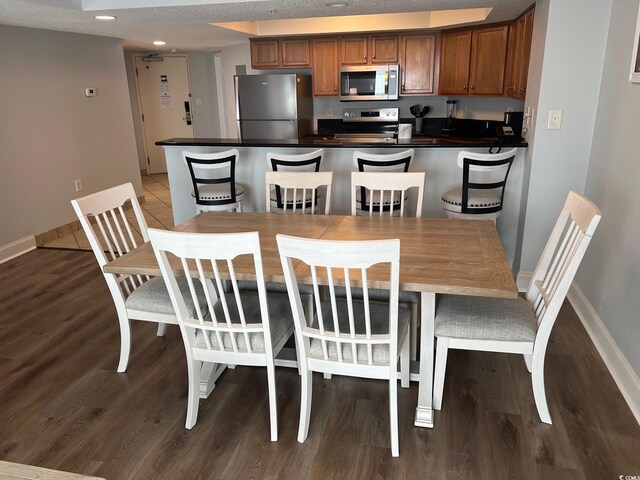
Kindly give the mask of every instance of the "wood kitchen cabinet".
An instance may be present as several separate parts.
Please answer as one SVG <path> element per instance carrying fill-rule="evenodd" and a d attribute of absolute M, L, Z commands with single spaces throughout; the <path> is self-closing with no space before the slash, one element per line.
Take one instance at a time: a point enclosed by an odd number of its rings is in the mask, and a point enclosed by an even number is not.
<path fill-rule="evenodd" d="M 400 59 L 401 77 L 400 94 L 430 94 L 434 93 L 434 75 L 436 35 L 431 34 L 418 34 L 404 35 L 400 37 L 401 49 Z"/>
<path fill-rule="evenodd" d="M 472 29 L 469 75 L 469 95 L 501 95 L 504 88 L 504 83 L 509 25 L 498 25 Z"/>
<path fill-rule="evenodd" d="M 312 54 L 312 74 L 313 96 L 338 96 L 338 68 L 339 64 L 338 55 L 338 38 L 320 38 L 311 40 Z"/>
<path fill-rule="evenodd" d="M 467 29 L 455 30 L 443 32 L 441 50 L 439 92 L 442 95 L 502 95 L 504 88 L 504 81 L 506 64 L 509 24 L 499 24 Z"/>
<path fill-rule="evenodd" d="M 509 30 L 509 40 L 505 78 L 504 95 L 516 98 L 524 99 L 526 95 L 528 72 L 533 28 L 534 12 L 533 8 L 526 12 L 512 23 Z"/>
<path fill-rule="evenodd" d="M 341 65 L 358 65 L 381 64 L 394 64 L 398 63 L 398 35 L 377 35 L 375 36 L 348 36 L 340 38 L 340 61 Z"/>
<path fill-rule="evenodd" d="M 471 29 L 463 29 L 465 30 L 446 31 L 442 33 L 441 40 L 439 91 L 441 95 L 468 95 L 468 85 L 472 35 Z"/>
<path fill-rule="evenodd" d="M 301 67 L 310 67 L 310 44 L 308 39 L 303 38 L 291 37 L 292 38 L 272 39 L 251 39 L 250 44 L 252 68 L 259 69 Z"/>

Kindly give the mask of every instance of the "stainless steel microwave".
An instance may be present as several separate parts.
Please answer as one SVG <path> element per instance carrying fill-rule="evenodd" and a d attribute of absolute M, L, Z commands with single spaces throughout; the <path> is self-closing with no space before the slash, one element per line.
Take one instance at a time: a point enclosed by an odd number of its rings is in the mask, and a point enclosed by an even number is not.
<path fill-rule="evenodd" d="M 399 86 L 399 65 L 373 65 L 371 66 L 355 66 L 341 67 L 339 70 L 340 92 L 340 101 L 392 100 L 398 100 Z"/>

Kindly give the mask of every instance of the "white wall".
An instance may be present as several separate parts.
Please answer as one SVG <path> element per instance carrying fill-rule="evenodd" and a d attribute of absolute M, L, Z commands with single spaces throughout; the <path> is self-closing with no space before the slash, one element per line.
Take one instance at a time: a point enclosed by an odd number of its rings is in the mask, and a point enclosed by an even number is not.
<path fill-rule="evenodd" d="M 569 190 L 584 191 L 591 149 L 591 141 L 595 124 L 612 0 L 549 0 L 548 5 L 548 18 L 537 105 L 530 165 L 531 169 L 521 256 L 521 271 L 530 272 L 535 266 Z M 561 130 L 550 130 L 546 129 L 548 112 L 553 109 L 562 109 L 564 114 Z"/>
<path fill-rule="evenodd" d="M 640 181 L 640 155 L 638 151 L 638 114 L 640 110 L 640 84 L 628 83 L 636 20 L 639 6 L 639 0 L 615 0 L 613 4 L 595 129 L 585 190 L 586 195 L 598 204 L 602 211 L 603 217 L 581 267 L 576 281 L 637 374 L 640 375 L 640 297 L 637 292 L 640 279 L 640 197 L 637 192 Z"/>
<path fill-rule="evenodd" d="M 0 104 L 2 108 L 0 124 L 0 246 L 29 235 L 41 233 L 76 219 L 70 203 L 73 198 L 126 182 L 132 182 L 138 194 L 142 194 L 122 45 L 119 39 L 0 25 Z M 84 87 L 97 87 L 99 96 L 91 98 L 84 97 Z M 82 179 L 83 191 L 76 194 L 73 182 L 77 178 Z"/>

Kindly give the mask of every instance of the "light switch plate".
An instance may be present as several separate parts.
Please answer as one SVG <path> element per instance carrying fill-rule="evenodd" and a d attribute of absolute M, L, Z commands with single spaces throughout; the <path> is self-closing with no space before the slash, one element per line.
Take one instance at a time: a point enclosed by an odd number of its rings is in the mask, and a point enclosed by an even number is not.
<path fill-rule="evenodd" d="M 563 110 L 549 110 L 548 123 L 547 129 L 561 129 L 562 124 L 562 120 Z"/>

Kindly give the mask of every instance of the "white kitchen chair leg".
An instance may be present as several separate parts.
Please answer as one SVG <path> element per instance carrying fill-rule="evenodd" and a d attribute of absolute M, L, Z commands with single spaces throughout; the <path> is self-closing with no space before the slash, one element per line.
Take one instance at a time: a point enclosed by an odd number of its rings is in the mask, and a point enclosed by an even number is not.
<path fill-rule="evenodd" d="M 188 372 L 188 397 L 186 421 L 185 426 L 187 429 L 191 429 L 196 424 L 199 407 L 200 373 L 201 367 L 201 362 L 194 360 L 188 356 L 187 360 Z"/>
<path fill-rule="evenodd" d="M 307 370 L 302 372 L 301 385 L 301 405 L 299 425 L 298 440 L 299 443 L 304 443 L 308 435 L 312 400 L 312 394 L 313 372 Z"/>
<path fill-rule="evenodd" d="M 530 374 L 532 371 L 532 354 L 525 354 L 523 355 L 527 370 Z"/>
<path fill-rule="evenodd" d="M 121 345 L 119 363 L 117 368 L 117 372 L 121 373 L 126 371 L 129 359 L 131 347 L 131 323 L 126 313 L 120 314 L 119 312 L 120 335 Z"/>
<path fill-rule="evenodd" d="M 165 323 L 159 323 L 158 325 L 157 332 L 157 336 L 162 337 L 164 336 L 166 332 L 167 324 Z"/>
<path fill-rule="evenodd" d="M 275 377 L 275 368 L 272 360 L 267 366 L 268 389 L 270 416 L 271 437 L 271 441 L 277 441 L 278 437 L 277 407 L 277 397 Z"/>
<path fill-rule="evenodd" d="M 417 303 L 415 303 L 410 305 L 411 318 L 410 325 L 410 360 L 417 361 L 417 356 L 418 322 L 419 307 Z"/>
<path fill-rule="evenodd" d="M 410 384 L 410 348 L 409 339 L 405 339 L 403 343 L 400 358 L 401 384 L 401 388 L 409 388 Z"/>
<path fill-rule="evenodd" d="M 391 443 L 392 457 L 398 457 L 399 455 L 398 423 L 397 404 L 397 379 L 395 375 L 393 375 L 389 382 L 389 397 L 390 419 L 390 429 Z"/>
<path fill-rule="evenodd" d="M 543 423 L 552 424 L 552 422 L 548 408 L 546 397 L 544 381 L 544 355 L 541 355 L 542 358 L 534 358 L 532 369 L 532 386 L 536 405 L 540 419 Z"/>
<path fill-rule="evenodd" d="M 435 410 L 441 410 L 443 394 L 448 348 L 448 338 L 441 337 L 437 339 L 436 348 L 435 369 L 433 401 Z"/>

